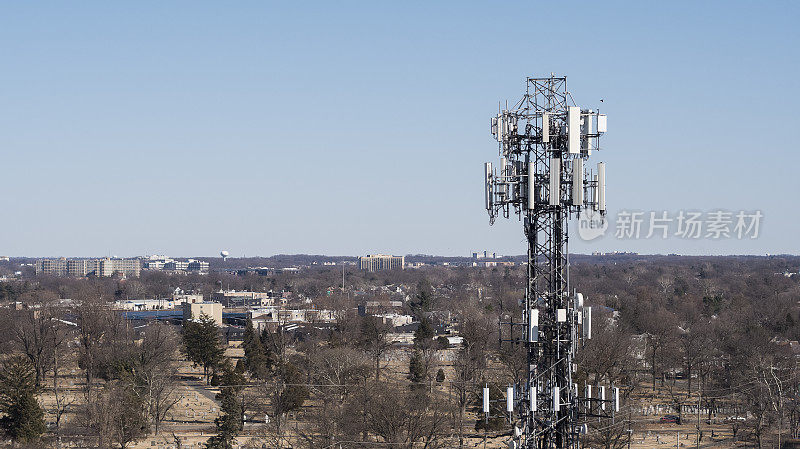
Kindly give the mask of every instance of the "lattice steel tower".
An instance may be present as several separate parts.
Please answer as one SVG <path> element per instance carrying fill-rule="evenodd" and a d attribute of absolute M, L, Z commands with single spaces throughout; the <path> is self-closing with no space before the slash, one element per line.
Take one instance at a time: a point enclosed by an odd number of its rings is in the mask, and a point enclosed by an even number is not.
<path fill-rule="evenodd" d="M 491 121 L 491 132 L 499 143 L 500 165 L 495 171 L 490 163 L 485 163 L 486 205 L 492 224 L 498 215 L 508 218 L 511 210 L 523 219 L 528 245 L 527 285 L 521 322 L 502 323 L 501 340 L 524 344 L 527 350 L 528 370 L 527 383 L 508 388 L 508 409 L 517 431 L 511 446 L 543 449 L 579 447 L 584 416 L 603 412 L 611 402 L 611 410 L 618 408 L 618 389 L 613 389 L 607 400 L 605 387 L 599 387 L 593 396 L 591 386 L 583 386 L 582 396 L 573 380 L 575 352 L 582 338 L 591 338 L 591 308 L 583 306 L 583 295 L 570 292 L 567 244 L 569 219 L 580 214 L 605 214 L 605 164 L 598 162 L 596 170 L 586 169 L 585 164 L 594 151 L 599 150 L 599 138 L 606 130 L 606 116 L 596 111 L 575 106 L 566 84 L 566 77 L 551 76 L 546 78 L 527 78 L 525 96 L 511 108 L 502 109 Z"/>

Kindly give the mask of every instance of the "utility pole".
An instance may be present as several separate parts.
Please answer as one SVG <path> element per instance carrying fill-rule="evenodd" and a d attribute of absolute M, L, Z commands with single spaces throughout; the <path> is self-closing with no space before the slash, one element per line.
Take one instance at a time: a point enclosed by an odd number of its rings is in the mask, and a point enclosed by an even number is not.
<path fill-rule="evenodd" d="M 585 416 L 605 417 L 619 407 L 619 388 L 612 388 L 612 398 L 606 398 L 606 387 L 598 387 L 599 397 L 593 397 L 588 386 L 582 398 L 573 380 L 574 358 L 580 340 L 591 338 L 591 307 L 584 307 L 582 294 L 571 291 L 569 283 L 568 220 L 578 215 L 588 225 L 595 224 L 600 228 L 605 218 L 605 164 L 600 162 L 595 172 L 584 166 L 592 153 L 600 150 L 600 136 L 607 131 L 606 115 L 576 106 L 566 86 L 566 77 L 551 76 L 542 78 L 527 78 L 525 96 L 510 108 L 507 103 L 491 121 L 491 132 L 499 144 L 500 164 L 496 171 L 490 162 L 485 163 L 485 201 L 491 224 L 498 215 L 508 219 L 512 212 L 522 219 L 528 246 L 527 282 L 522 321 L 501 322 L 500 341 L 524 344 L 527 355 L 527 378 L 517 388 L 516 408 L 521 431 L 520 447 L 527 449 L 579 449 L 581 420 Z M 505 335 L 502 326 L 508 326 L 509 330 Z"/>

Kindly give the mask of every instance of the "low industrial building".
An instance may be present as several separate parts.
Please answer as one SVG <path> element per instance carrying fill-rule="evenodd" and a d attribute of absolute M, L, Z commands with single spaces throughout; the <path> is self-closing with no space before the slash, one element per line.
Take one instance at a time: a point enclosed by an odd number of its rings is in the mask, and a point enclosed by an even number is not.
<path fill-rule="evenodd" d="M 251 310 L 249 313 L 254 326 L 259 331 L 271 325 L 289 323 L 333 323 L 336 319 L 336 314 L 333 310 L 317 309 L 287 309 L 276 307 L 268 307 L 264 308 Z"/>
<path fill-rule="evenodd" d="M 156 255 L 151 255 L 143 259 L 143 268 L 150 270 L 157 270 L 181 272 L 200 273 L 208 273 L 210 264 L 207 262 L 194 259 L 180 260 L 171 258 L 166 256 Z"/>
<path fill-rule="evenodd" d="M 172 300 L 164 299 L 144 299 L 142 300 L 120 300 L 116 301 L 112 304 L 112 308 L 116 310 L 136 311 L 159 310 L 168 310 L 174 308 L 174 303 Z"/>
<path fill-rule="evenodd" d="M 213 320 L 218 326 L 222 326 L 222 317 L 223 305 L 217 302 L 201 302 L 189 303 L 187 302 L 182 304 L 183 312 L 183 318 L 184 322 L 195 320 L 199 319 L 201 315 L 206 315 L 213 319 Z"/>
<path fill-rule="evenodd" d="M 226 290 L 212 293 L 212 300 L 220 303 L 227 307 L 265 307 L 273 305 L 276 295 L 272 292 L 258 292 L 246 291 Z"/>
<path fill-rule="evenodd" d="M 389 325 L 393 327 L 401 326 L 411 324 L 413 321 L 413 316 L 409 315 L 405 315 L 392 313 L 385 314 L 375 315 L 375 317 L 381 320 L 383 324 Z"/>

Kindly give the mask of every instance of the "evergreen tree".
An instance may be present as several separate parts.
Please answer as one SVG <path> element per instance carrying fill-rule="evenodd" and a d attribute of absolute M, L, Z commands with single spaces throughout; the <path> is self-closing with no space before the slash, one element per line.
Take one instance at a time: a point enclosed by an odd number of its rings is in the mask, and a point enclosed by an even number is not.
<path fill-rule="evenodd" d="M 183 340 L 185 352 L 190 361 L 203 367 L 205 377 L 208 383 L 210 380 L 210 373 L 216 369 L 218 365 L 222 360 L 224 355 L 224 348 L 221 343 L 219 326 L 215 323 L 213 319 L 207 315 L 202 313 L 198 321 L 189 321 L 184 324 Z"/>
<path fill-rule="evenodd" d="M 417 292 L 414 299 L 410 301 L 410 306 L 413 312 L 420 318 L 423 312 L 430 311 L 433 304 L 433 293 L 431 284 L 427 279 L 423 278 L 417 285 Z"/>
<path fill-rule="evenodd" d="M 419 326 L 414 334 L 414 348 L 425 350 L 431 348 L 433 344 L 433 339 L 435 335 L 435 331 L 429 318 L 422 317 Z"/>
<path fill-rule="evenodd" d="M 220 404 L 221 415 L 215 419 L 217 433 L 206 442 L 206 449 L 231 449 L 235 438 L 242 428 L 243 420 L 243 411 L 240 397 L 246 381 L 241 365 L 234 368 L 227 360 L 222 366 L 222 374 L 220 384 L 220 392 L 216 397 Z"/>
<path fill-rule="evenodd" d="M 45 431 L 44 414 L 36 399 L 36 374 L 35 369 L 27 359 L 21 356 L 14 356 L 5 361 L 0 372 L 0 412 L 5 415 L 0 420 L 0 425 L 13 440 L 27 442 L 38 439 Z"/>
<path fill-rule="evenodd" d="M 421 351 L 414 351 L 411 356 L 409 360 L 409 378 L 413 384 L 420 384 L 425 382 L 427 374 L 426 369 L 425 363 L 420 352 Z"/>
<path fill-rule="evenodd" d="M 278 391 L 276 413 L 280 415 L 284 415 L 290 412 L 300 408 L 309 397 L 309 393 L 308 388 L 303 385 L 305 381 L 303 373 L 297 366 L 292 363 L 287 361 L 279 367 L 278 372 L 283 388 Z"/>
<path fill-rule="evenodd" d="M 253 326 L 252 321 L 248 319 L 246 328 L 243 337 L 243 346 L 245 357 L 245 366 L 250 374 L 254 377 L 262 380 L 267 378 L 272 368 L 273 362 L 268 355 L 267 350 Z"/>

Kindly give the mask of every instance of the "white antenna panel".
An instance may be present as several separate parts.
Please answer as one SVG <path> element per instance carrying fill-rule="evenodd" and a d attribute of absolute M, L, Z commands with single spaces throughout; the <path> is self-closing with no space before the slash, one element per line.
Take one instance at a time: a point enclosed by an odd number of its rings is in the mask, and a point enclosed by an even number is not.
<path fill-rule="evenodd" d="M 529 335 L 529 342 L 538 342 L 538 327 L 539 309 L 530 309 L 529 314 L 529 327 L 528 331 Z"/>
<path fill-rule="evenodd" d="M 594 134 L 593 130 L 594 128 L 593 123 L 595 115 L 592 110 L 589 110 L 587 115 L 584 116 L 584 133 L 587 134 Z"/>
<path fill-rule="evenodd" d="M 588 399 L 591 399 L 592 397 L 592 385 L 586 385 L 586 390 L 585 392 L 586 396 L 584 396 Z"/>
<path fill-rule="evenodd" d="M 529 389 L 530 407 L 531 412 L 533 412 L 537 411 L 537 390 L 536 386 L 532 384 Z"/>
<path fill-rule="evenodd" d="M 496 119 L 496 131 L 497 129 L 496 137 L 499 142 L 502 142 L 503 138 L 502 131 L 503 127 L 502 116 L 498 115 Z"/>
<path fill-rule="evenodd" d="M 605 175 L 605 163 L 601 162 L 597 164 L 597 176 L 598 180 L 597 201 L 598 208 L 603 214 L 606 210 L 605 191 L 606 178 Z"/>
<path fill-rule="evenodd" d="M 614 404 L 613 411 L 618 412 L 619 412 L 620 404 L 620 400 L 619 389 L 618 387 L 614 387 L 612 388 L 613 394 L 613 398 Z"/>
<path fill-rule="evenodd" d="M 583 328 L 583 337 L 586 339 L 592 339 L 591 333 L 592 329 L 591 317 L 592 319 L 592 307 L 585 307 L 583 311 L 584 311 L 584 320 L 582 330 Z"/>
<path fill-rule="evenodd" d="M 575 293 L 574 302 L 574 308 L 578 309 L 583 307 L 584 303 L 584 298 L 582 294 L 583 293 Z"/>
<path fill-rule="evenodd" d="M 492 117 L 490 121 L 490 132 L 496 139 L 498 134 L 497 129 L 498 131 L 498 127 L 497 125 L 498 121 L 497 117 Z"/>
<path fill-rule="evenodd" d="M 557 309 L 557 322 L 561 323 L 565 323 L 567 320 L 567 310 L 562 308 L 561 309 Z"/>
<path fill-rule="evenodd" d="M 485 205 L 487 210 L 491 210 L 493 205 L 492 204 L 491 186 L 492 162 L 485 162 Z"/>
<path fill-rule="evenodd" d="M 514 387 L 512 386 L 508 386 L 507 389 L 507 398 L 506 411 L 509 413 L 513 413 L 514 407 Z"/>
<path fill-rule="evenodd" d="M 528 210 L 535 210 L 535 170 L 536 166 L 535 162 L 529 162 L 528 165 L 527 198 Z"/>
<path fill-rule="evenodd" d="M 597 129 L 598 133 L 603 133 L 607 132 L 607 115 L 603 114 L 599 114 L 597 118 Z"/>
<path fill-rule="evenodd" d="M 587 150 L 587 154 L 591 155 L 591 151 L 593 148 L 593 144 L 594 138 L 589 136 L 590 134 L 594 134 L 594 119 L 596 115 L 590 109 L 587 115 L 584 115 L 583 120 L 582 132 L 585 136 L 582 141 L 583 145 L 583 149 Z"/>
<path fill-rule="evenodd" d="M 568 109 L 568 152 L 571 154 L 579 154 L 580 152 L 581 137 L 580 114 L 580 107 L 570 106 Z"/>
<path fill-rule="evenodd" d="M 549 124 L 550 117 L 549 113 L 542 113 L 542 142 L 547 144 L 550 140 L 550 122 Z"/>
<path fill-rule="evenodd" d="M 483 413 L 488 414 L 489 412 L 489 388 L 485 386 L 483 389 Z"/>
<path fill-rule="evenodd" d="M 583 158 L 575 158 L 573 161 L 572 186 L 572 204 L 578 206 L 582 205 L 584 201 L 583 194 Z"/>
<path fill-rule="evenodd" d="M 550 190 L 549 205 L 560 205 L 560 178 L 561 158 L 551 158 L 550 165 Z"/>

